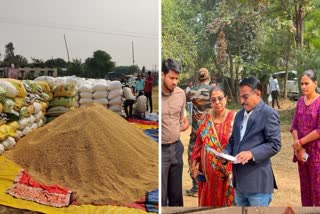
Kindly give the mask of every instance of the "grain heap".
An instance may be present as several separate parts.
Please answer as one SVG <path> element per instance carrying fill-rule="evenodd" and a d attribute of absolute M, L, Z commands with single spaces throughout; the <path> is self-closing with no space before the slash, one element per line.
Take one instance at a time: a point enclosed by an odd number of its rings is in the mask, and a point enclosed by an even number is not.
<path fill-rule="evenodd" d="M 158 188 L 158 147 L 156 143 L 144 135 L 142 131 L 134 127 L 119 116 L 108 110 L 100 104 L 93 104 L 86 107 L 74 110 L 63 115 L 46 125 L 32 132 L 18 142 L 16 147 L 7 153 L 8 158 L 12 159 L 18 164 L 27 170 L 33 178 L 47 185 L 58 184 L 68 188 L 75 193 L 74 198 L 81 204 L 91 204 L 102 205 L 106 204 L 119 205 L 127 204 L 140 199 L 146 192 Z"/>

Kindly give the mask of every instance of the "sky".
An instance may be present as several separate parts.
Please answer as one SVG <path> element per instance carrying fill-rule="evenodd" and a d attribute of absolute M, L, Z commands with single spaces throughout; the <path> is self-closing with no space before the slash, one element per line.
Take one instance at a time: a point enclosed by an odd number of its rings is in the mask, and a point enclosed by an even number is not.
<path fill-rule="evenodd" d="M 147 70 L 155 69 L 159 69 L 158 61 L 159 57 L 160 21 L 160 5 L 159 0 L 43 0 L 0 0 L 1 9 L 0 18 L 0 52 L 2 61 L 5 53 L 5 45 L 12 41 L 15 49 L 14 53 L 24 56 L 31 63 L 31 57 L 45 60 L 53 58 L 64 58 L 67 62 L 68 58 L 64 37 L 65 35 L 68 48 L 70 61 L 73 59 L 81 59 L 83 63 L 87 57 L 93 57 L 93 52 L 97 50 L 101 50 L 106 52 L 110 55 L 117 66 L 129 66 L 133 64 L 133 54 L 134 56 L 134 64 L 139 66 L 140 70 L 144 65 Z"/>

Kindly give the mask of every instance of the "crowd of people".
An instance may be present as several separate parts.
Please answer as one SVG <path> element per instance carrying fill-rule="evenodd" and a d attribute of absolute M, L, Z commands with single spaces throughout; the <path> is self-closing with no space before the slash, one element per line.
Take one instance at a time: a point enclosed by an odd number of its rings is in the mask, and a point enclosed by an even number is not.
<path fill-rule="evenodd" d="M 219 207 L 234 206 L 269 206 L 272 200 L 274 189 L 277 189 L 276 179 L 272 168 L 271 158 L 281 151 L 281 131 L 279 114 L 274 108 L 275 102 L 280 110 L 279 100 L 279 86 L 274 76 L 270 83 L 270 92 L 273 98 L 272 107 L 265 103 L 262 99 L 262 85 L 259 79 L 252 77 L 243 78 L 239 84 L 239 100 L 242 106 L 241 111 L 235 112 L 226 108 L 228 99 L 223 88 L 218 84 L 210 84 L 210 76 L 207 68 L 201 68 L 198 73 L 198 82 L 196 86 L 190 81 L 185 91 L 178 87 L 180 68 L 180 63 L 170 58 L 163 61 L 161 77 L 162 103 L 162 191 L 162 206 L 183 206 L 182 176 L 183 168 L 182 156 L 184 148 L 180 140 L 180 133 L 192 126 L 188 150 L 189 172 L 194 184 L 185 194 L 198 197 L 198 205 Z M 293 137 L 292 146 L 293 154 L 293 161 L 298 163 L 300 179 L 301 199 L 302 206 L 320 206 L 320 169 L 320 96 L 317 92 L 317 82 L 316 73 L 312 70 L 307 70 L 300 76 L 300 83 L 303 96 L 298 100 L 290 131 Z M 191 118 L 186 115 L 186 104 L 189 114 Z"/>
<path fill-rule="evenodd" d="M 144 118 L 146 113 L 147 112 L 148 112 L 152 113 L 153 109 L 152 102 L 152 90 L 154 79 L 154 78 L 151 73 L 151 71 L 148 71 L 147 75 L 148 76 L 144 79 L 141 73 L 137 75 L 136 84 L 130 88 L 128 84 L 127 83 L 123 89 L 123 95 L 125 99 L 124 103 L 124 107 L 125 113 L 127 118 L 132 118 L 133 116 L 133 110 L 135 110 L 135 116 L 139 118 Z M 135 104 L 135 109 L 134 107 Z"/>

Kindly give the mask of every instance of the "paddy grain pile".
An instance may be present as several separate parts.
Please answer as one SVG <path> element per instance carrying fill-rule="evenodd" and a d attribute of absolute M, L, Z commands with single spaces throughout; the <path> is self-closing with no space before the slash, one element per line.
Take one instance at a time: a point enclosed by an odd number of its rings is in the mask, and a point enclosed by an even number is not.
<path fill-rule="evenodd" d="M 138 200 L 144 196 L 146 192 L 158 188 L 158 145 L 150 139 L 140 130 L 131 125 L 124 119 L 98 104 L 92 104 L 92 105 L 69 112 L 61 116 L 44 126 L 32 132 L 18 142 L 15 148 L 7 153 L 7 157 L 13 160 L 29 172 L 38 181 L 48 185 L 57 184 L 68 188 L 74 192 L 74 199 L 81 204 L 88 204 L 103 205 L 107 204 L 116 205 L 124 205 Z"/>

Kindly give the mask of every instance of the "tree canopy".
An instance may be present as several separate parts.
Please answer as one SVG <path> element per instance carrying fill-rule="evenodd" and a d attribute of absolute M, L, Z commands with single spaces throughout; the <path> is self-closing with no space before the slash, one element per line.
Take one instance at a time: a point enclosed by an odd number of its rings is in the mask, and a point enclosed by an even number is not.
<path fill-rule="evenodd" d="M 319 29 L 320 19 L 320 2 L 315 0 L 304 1 L 300 0 L 286 0 L 278 1 L 256 0 L 162 0 L 162 59 L 170 57 L 177 59 L 186 72 L 182 76 L 182 84 L 191 78 L 195 78 L 195 71 L 202 67 L 207 67 L 211 74 L 212 79 L 216 79 L 224 84 L 226 90 L 236 98 L 239 80 L 248 76 L 257 76 L 266 87 L 270 75 L 278 71 L 286 71 L 287 76 L 289 70 L 297 70 L 299 74 L 307 69 L 315 69 L 319 75 L 320 65 L 320 33 Z"/>

